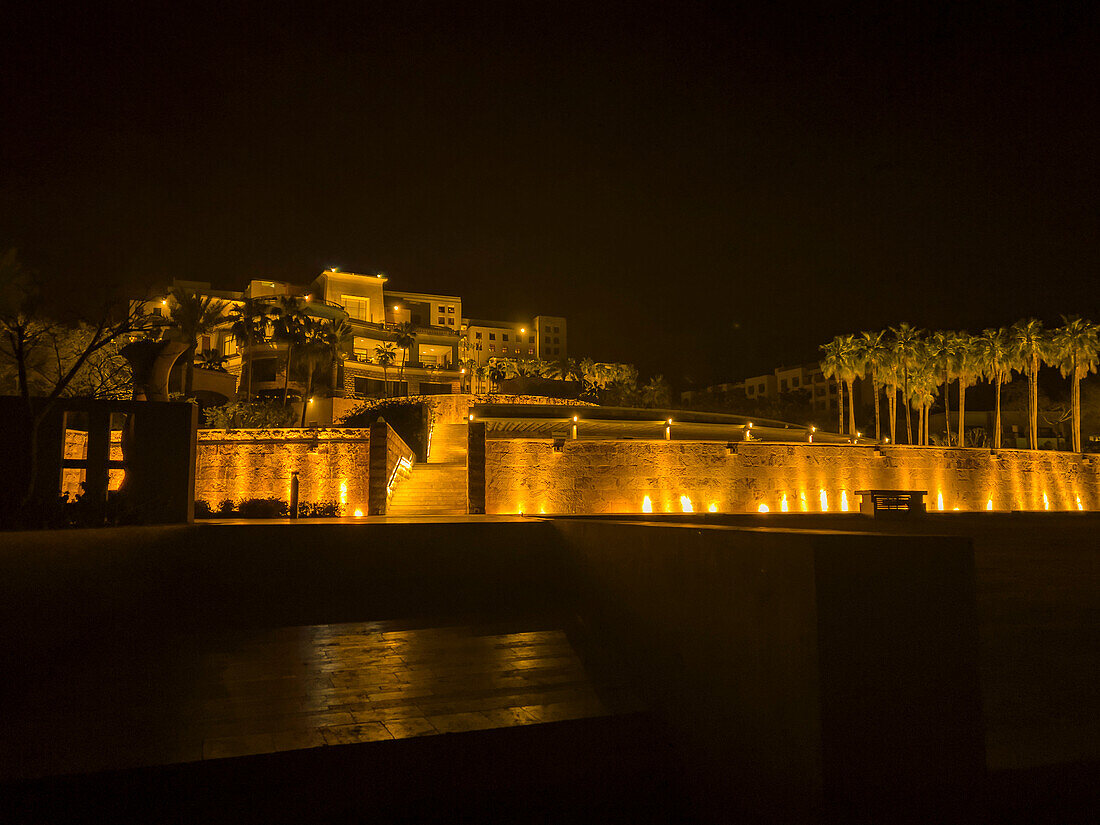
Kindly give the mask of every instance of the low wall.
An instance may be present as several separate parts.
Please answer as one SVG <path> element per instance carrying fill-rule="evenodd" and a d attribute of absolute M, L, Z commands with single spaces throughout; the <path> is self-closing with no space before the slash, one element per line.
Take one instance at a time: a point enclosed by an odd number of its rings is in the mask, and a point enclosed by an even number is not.
<path fill-rule="evenodd" d="M 880 488 L 926 490 L 929 510 L 1100 510 L 1100 459 L 1079 454 L 1006 449 L 995 456 L 988 450 L 951 448 L 759 443 L 738 443 L 732 451 L 724 442 L 567 440 L 559 453 L 547 439 L 489 439 L 485 451 L 486 513 L 570 514 L 702 511 L 722 512 L 857 511 L 860 503 L 855 490 Z"/>
<path fill-rule="evenodd" d="M 221 501 L 228 499 L 238 503 L 244 499 L 272 497 L 289 501 L 291 472 L 299 471 L 299 501 L 303 503 L 338 502 L 349 514 L 358 509 L 365 513 L 368 507 L 369 457 L 369 431 L 365 429 L 326 428 L 322 429 L 281 429 L 201 430 L 198 434 L 195 497 L 216 509 Z"/>

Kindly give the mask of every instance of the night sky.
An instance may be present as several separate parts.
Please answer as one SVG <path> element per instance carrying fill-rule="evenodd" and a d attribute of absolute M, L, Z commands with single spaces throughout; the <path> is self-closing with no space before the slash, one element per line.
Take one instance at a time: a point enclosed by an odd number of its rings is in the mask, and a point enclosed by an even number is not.
<path fill-rule="evenodd" d="M 472 317 L 526 320 L 537 313 L 568 315 L 572 355 L 633 362 L 682 386 L 688 374 L 707 384 L 817 357 L 817 345 L 835 335 L 907 320 L 924 327 L 984 327 L 1035 315 L 1053 324 L 1060 313 L 1079 312 L 1100 321 L 1098 21 L 1069 7 L 955 4 L 919 13 L 900 2 L 825 12 L 795 5 L 746 12 L 733 3 L 514 3 L 358 3 L 340 10 L 265 2 L 233 12 L 184 3 L 151 17 L 144 4 L 23 4 L 7 9 L 0 67 L 0 244 L 19 246 L 25 261 L 59 283 L 148 285 L 177 277 L 238 289 L 252 276 L 307 282 L 326 266 L 388 274 L 394 289 L 461 294 Z"/>

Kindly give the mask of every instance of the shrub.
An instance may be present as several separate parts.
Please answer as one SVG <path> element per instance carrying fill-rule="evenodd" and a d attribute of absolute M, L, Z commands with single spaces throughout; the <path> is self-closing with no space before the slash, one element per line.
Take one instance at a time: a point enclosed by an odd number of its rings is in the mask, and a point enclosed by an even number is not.
<path fill-rule="evenodd" d="M 288 502 L 271 497 L 259 499 L 248 499 L 240 502 L 236 513 L 242 518 L 275 518 L 286 517 L 289 512 Z"/>
<path fill-rule="evenodd" d="M 380 401 L 366 402 L 358 406 L 341 419 L 341 426 L 356 428 L 369 428 L 381 416 L 412 450 L 418 461 L 425 461 L 426 434 L 434 420 L 435 414 L 434 409 L 422 402 L 399 399 L 387 399 Z"/>
<path fill-rule="evenodd" d="M 213 517 L 215 515 L 210 506 L 204 499 L 195 500 L 194 507 L 194 517 L 197 519 L 205 519 Z"/>
<path fill-rule="evenodd" d="M 325 502 L 308 502 L 299 504 L 299 518 L 332 518 L 341 516 L 342 507 L 337 501 L 327 501 Z"/>
<path fill-rule="evenodd" d="M 205 413 L 206 427 L 213 429 L 280 428 L 293 426 L 296 416 L 293 407 L 283 406 L 279 400 L 258 400 L 250 402 L 235 402 L 207 409 Z"/>

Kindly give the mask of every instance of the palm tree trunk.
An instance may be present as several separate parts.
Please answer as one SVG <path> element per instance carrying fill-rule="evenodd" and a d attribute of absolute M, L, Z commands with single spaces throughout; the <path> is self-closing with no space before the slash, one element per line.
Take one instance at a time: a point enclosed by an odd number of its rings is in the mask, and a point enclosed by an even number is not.
<path fill-rule="evenodd" d="M 246 395 L 246 403 L 250 403 L 251 399 L 252 376 L 253 370 L 254 353 L 251 341 L 248 341 L 248 359 L 247 368 L 248 372 L 247 376 Z"/>
<path fill-rule="evenodd" d="M 1071 408 L 1072 406 L 1072 447 L 1074 453 L 1081 453 L 1080 414 L 1079 404 L 1080 402 L 1080 384 L 1077 371 L 1076 355 L 1074 361 L 1072 379 Z"/>
<path fill-rule="evenodd" d="M 1000 373 L 997 373 L 995 377 L 995 421 L 994 448 L 998 450 L 1001 448 L 1001 404 L 1000 400 L 1002 383 Z"/>
<path fill-rule="evenodd" d="M 876 434 L 876 440 L 881 442 L 880 395 L 880 388 L 875 372 L 872 375 L 872 381 L 874 393 L 875 428 Z"/>
<path fill-rule="evenodd" d="M 896 423 L 897 389 L 896 385 L 891 385 L 889 388 L 888 402 L 889 426 L 891 437 L 891 443 L 897 444 L 896 429 Z"/>
<path fill-rule="evenodd" d="M 849 435 L 855 435 L 857 431 L 856 427 L 854 407 L 854 380 L 850 380 L 846 382 L 848 388 L 849 408 Z"/>
<path fill-rule="evenodd" d="M 838 401 L 838 435 L 844 435 L 844 385 L 841 381 L 837 380 L 838 391 L 837 395 Z"/>
<path fill-rule="evenodd" d="M 307 377 L 306 392 L 302 399 L 303 406 L 300 427 L 305 428 L 306 413 L 312 388 L 313 369 L 311 363 L 307 371 Z"/>
<path fill-rule="evenodd" d="M 1037 438 L 1037 366 L 1033 362 L 1029 369 L 1028 377 L 1029 385 L 1029 441 L 1030 449 L 1034 450 L 1038 450 Z"/>
<path fill-rule="evenodd" d="M 289 376 L 291 364 L 292 351 L 293 347 L 292 343 L 288 343 L 284 381 L 283 406 L 285 407 L 288 402 L 288 392 Z"/>
<path fill-rule="evenodd" d="M 958 436 L 958 446 L 962 447 L 965 446 L 964 436 L 965 424 L 965 393 L 966 387 L 961 378 L 959 380 L 959 413 Z"/>
<path fill-rule="evenodd" d="M 945 418 L 945 428 L 947 436 L 948 446 L 950 446 L 951 438 L 950 410 L 949 399 L 949 391 L 950 387 L 949 374 L 946 365 L 944 371 L 944 396 Z"/>
<path fill-rule="evenodd" d="M 193 386 L 193 377 L 194 361 L 197 348 L 197 342 L 187 349 L 187 359 L 185 367 L 183 394 L 185 398 L 190 397 Z"/>
<path fill-rule="evenodd" d="M 913 444 L 912 421 L 912 409 L 909 392 L 908 373 L 906 368 L 903 372 L 903 400 L 905 405 L 906 419 L 907 444 Z"/>

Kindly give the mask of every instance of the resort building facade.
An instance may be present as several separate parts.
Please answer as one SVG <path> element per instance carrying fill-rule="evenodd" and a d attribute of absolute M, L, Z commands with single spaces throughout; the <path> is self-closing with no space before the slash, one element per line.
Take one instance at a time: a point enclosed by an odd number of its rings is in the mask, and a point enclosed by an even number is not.
<path fill-rule="evenodd" d="M 274 313 L 285 299 L 297 299 L 301 313 L 316 320 L 345 321 L 352 331 L 346 344 L 342 345 L 329 375 L 314 377 L 322 389 L 308 413 L 307 423 L 329 424 L 349 404 L 330 401 L 328 397 L 353 401 L 390 395 L 434 395 L 461 392 L 465 373 L 496 357 L 517 360 L 564 360 L 568 353 L 566 318 L 559 316 L 535 316 L 529 323 L 465 319 L 461 296 L 390 290 L 386 275 L 351 273 L 328 268 L 307 285 L 253 278 L 242 291 L 215 290 L 207 282 L 173 281 L 172 288 L 218 299 L 239 307 L 247 298 L 270 304 Z M 222 373 L 196 368 L 192 386 L 195 396 L 217 403 L 242 394 L 249 369 L 251 394 L 263 396 L 282 390 L 285 383 L 292 395 L 303 396 L 307 388 L 295 369 L 286 375 L 287 345 L 270 337 L 245 349 L 233 334 L 228 313 L 223 324 L 198 339 L 197 353 L 215 349 L 225 359 Z M 169 315 L 168 295 L 144 302 L 149 313 Z M 392 348 L 393 364 L 384 364 L 379 352 Z"/>

